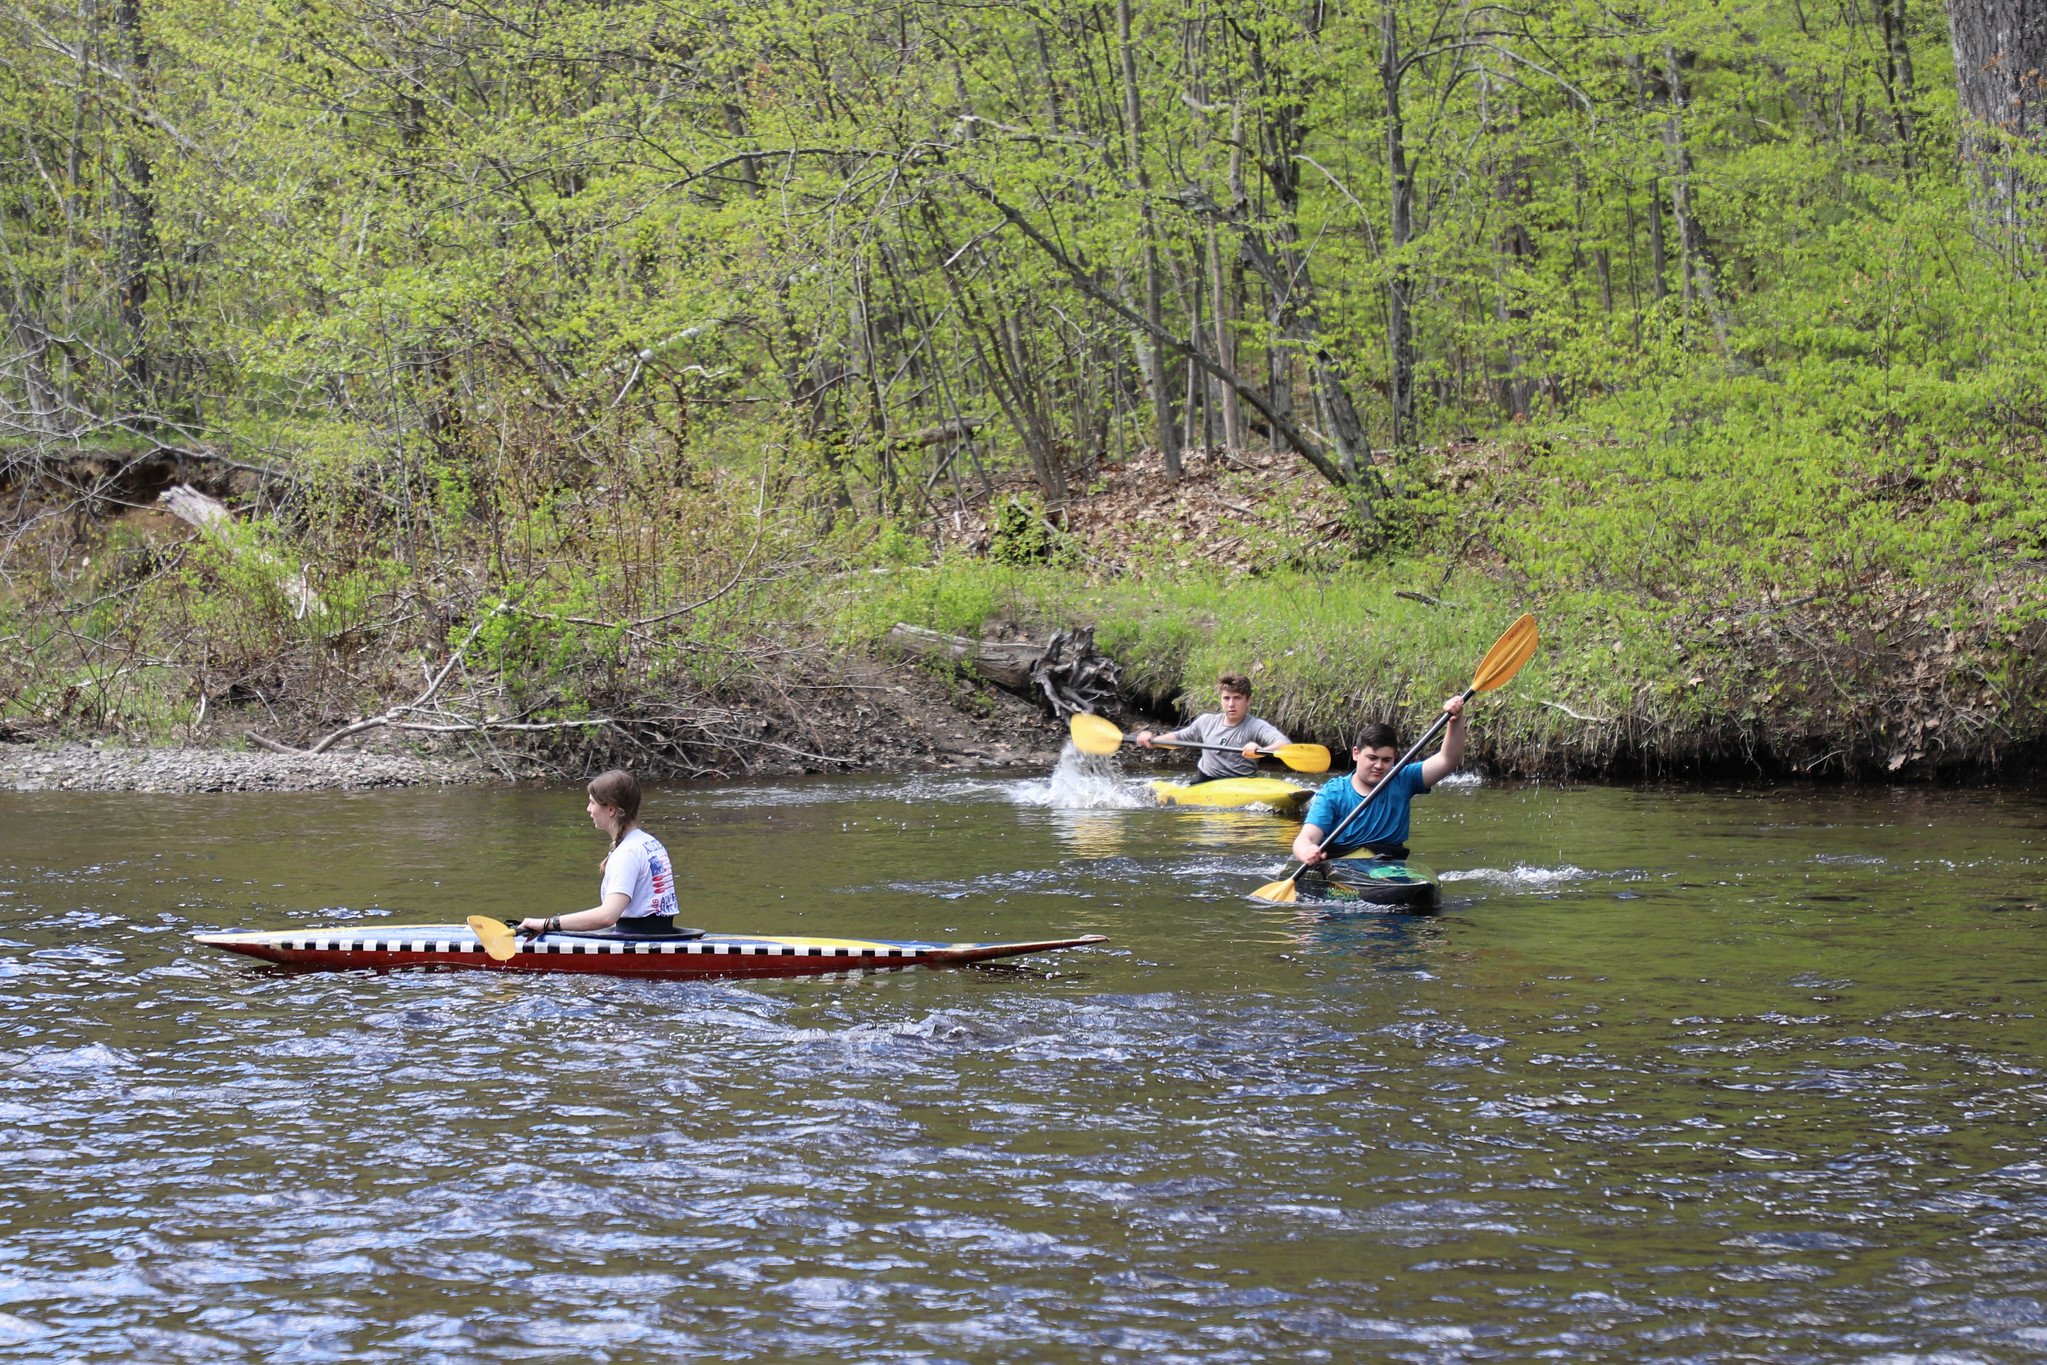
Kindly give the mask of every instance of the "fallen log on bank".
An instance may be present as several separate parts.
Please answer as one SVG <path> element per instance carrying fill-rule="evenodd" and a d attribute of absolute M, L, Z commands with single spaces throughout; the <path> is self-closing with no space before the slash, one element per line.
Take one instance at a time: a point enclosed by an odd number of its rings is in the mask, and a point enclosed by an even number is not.
<path fill-rule="evenodd" d="M 1117 702 L 1118 672 L 1116 663 L 1095 650 L 1093 628 L 1055 631 L 1045 643 L 985 641 L 951 635 L 900 622 L 888 631 L 887 643 L 901 653 L 914 658 L 945 659 L 992 684 L 1046 706 L 1057 719 L 1079 712 L 1094 713 L 1111 707 Z"/>

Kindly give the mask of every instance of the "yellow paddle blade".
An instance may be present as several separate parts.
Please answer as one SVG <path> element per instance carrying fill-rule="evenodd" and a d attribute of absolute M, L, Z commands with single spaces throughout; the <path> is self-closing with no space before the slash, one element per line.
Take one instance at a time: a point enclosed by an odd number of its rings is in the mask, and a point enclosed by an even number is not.
<path fill-rule="evenodd" d="M 1298 897 L 1296 882 L 1299 871 L 1286 879 L 1261 886 L 1251 893 L 1254 898 L 1276 903 L 1294 903 Z"/>
<path fill-rule="evenodd" d="M 507 961 L 517 954 L 517 932 L 501 921 L 493 918 L 478 915 L 468 917 L 466 923 L 476 934 L 488 956 L 497 961 Z"/>
<path fill-rule="evenodd" d="M 1098 756 L 1114 753 L 1123 741 L 1123 734 L 1114 724 L 1101 717 L 1077 712 L 1069 719 L 1069 732 L 1075 747 L 1083 753 Z"/>
<path fill-rule="evenodd" d="M 1533 655 L 1538 643 L 1537 624 L 1532 614 L 1523 614 L 1503 633 L 1481 662 L 1474 676 L 1472 691 L 1479 692 L 1494 690 L 1512 679 Z"/>
<path fill-rule="evenodd" d="M 1305 743 L 1292 743 L 1270 751 L 1292 770 L 1309 773 L 1320 773 L 1328 771 L 1332 760 L 1330 749 L 1322 745 Z"/>

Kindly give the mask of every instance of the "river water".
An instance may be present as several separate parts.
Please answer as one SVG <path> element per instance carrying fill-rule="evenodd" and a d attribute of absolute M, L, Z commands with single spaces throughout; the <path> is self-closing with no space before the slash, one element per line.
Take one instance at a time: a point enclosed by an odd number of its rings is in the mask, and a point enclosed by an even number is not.
<path fill-rule="evenodd" d="M 761 983 L 670 983 L 453 973 L 288 975 L 192 945 L 194 930 L 571 910 L 593 901 L 601 845 L 574 790 L 417 790 L 364 794 L 161 796 L 0 792 L 0 1358 L 127 1361 L 899 1360 L 952 1361 L 1571 1360 L 1997 1362 L 2047 1357 L 2047 800 L 2017 794 L 1531 787 L 1454 779 L 1416 807 L 1415 848 L 1447 881 L 1441 914 L 1330 919 L 1245 898 L 1279 872 L 1292 827 L 1273 815 L 1126 808 L 1121 791 L 1066 770 L 1057 778 L 832 779 L 655 790 L 645 818 L 678 857 L 688 922 L 720 930 L 975 939 L 1111 934 L 1108 945 L 987 967 Z"/>

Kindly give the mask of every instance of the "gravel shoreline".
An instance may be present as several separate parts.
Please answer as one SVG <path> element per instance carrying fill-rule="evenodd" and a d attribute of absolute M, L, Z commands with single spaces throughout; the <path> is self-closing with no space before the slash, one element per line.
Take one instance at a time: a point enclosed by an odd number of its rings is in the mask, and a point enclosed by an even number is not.
<path fill-rule="evenodd" d="M 851 673 L 847 692 L 815 699 L 793 716 L 782 717 L 776 744 L 764 745 L 746 768 L 761 779 L 817 772 L 1050 771 L 1066 738 L 1066 725 L 1047 717 L 1031 703 L 993 688 L 979 689 L 962 705 L 958 684 L 916 671 L 895 673 Z M 350 747 L 316 755 L 242 747 L 226 732 L 217 747 L 157 747 L 100 740 L 34 738 L 0 727 L 0 791 L 81 791 L 160 793 L 356 790 L 424 785 L 512 784 L 522 777 L 544 777 L 549 769 L 510 758 L 515 771 L 503 771 L 463 753 L 426 756 L 396 748 Z"/>
<path fill-rule="evenodd" d="M 318 755 L 220 749 L 111 747 L 72 742 L 54 747 L 0 744 L 0 791 L 126 791 L 156 793 L 352 790 L 431 784 L 468 784 L 503 780 L 499 775 L 469 761 L 361 751 L 333 752 Z"/>

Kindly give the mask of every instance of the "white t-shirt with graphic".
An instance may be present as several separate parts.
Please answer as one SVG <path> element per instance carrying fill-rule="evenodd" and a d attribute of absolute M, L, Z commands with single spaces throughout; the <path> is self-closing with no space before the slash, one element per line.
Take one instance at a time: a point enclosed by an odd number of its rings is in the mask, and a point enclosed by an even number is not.
<path fill-rule="evenodd" d="M 643 829 L 635 828 L 626 835 L 610 853 L 604 867 L 599 901 L 615 892 L 627 894 L 631 898 L 620 919 L 675 916 L 679 909 L 671 860 L 665 847 Z"/>

